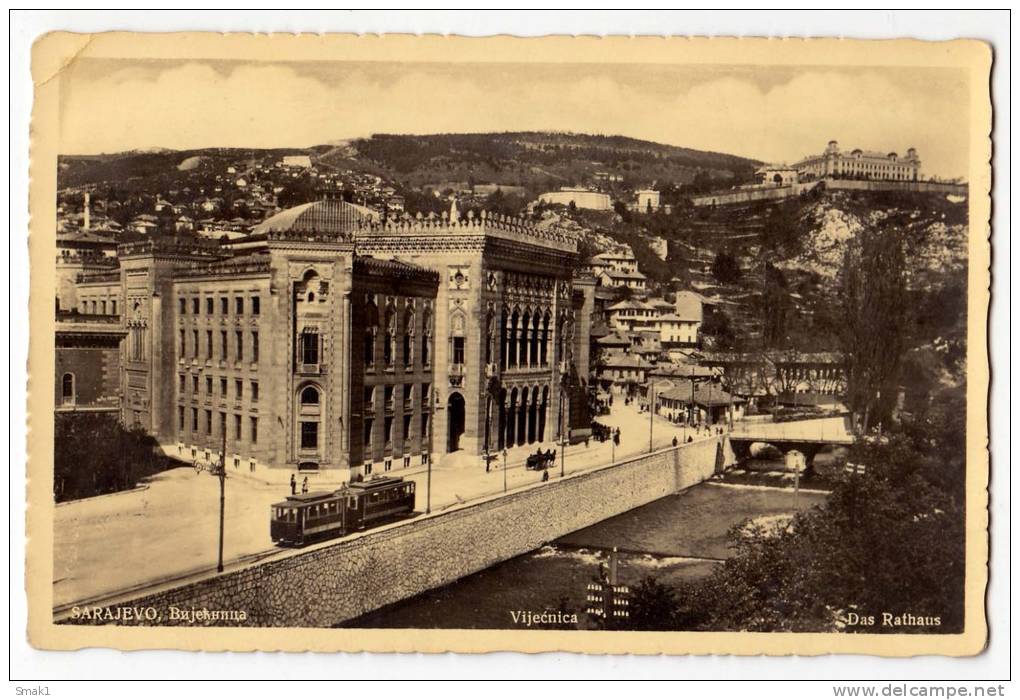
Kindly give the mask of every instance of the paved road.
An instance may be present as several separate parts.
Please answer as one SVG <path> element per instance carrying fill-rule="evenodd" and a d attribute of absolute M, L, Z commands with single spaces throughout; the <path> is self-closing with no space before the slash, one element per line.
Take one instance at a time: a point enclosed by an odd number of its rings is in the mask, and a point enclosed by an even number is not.
<path fill-rule="evenodd" d="M 207 473 L 196 474 L 192 468 L 179 468 L 156 475 L 145 489 L 60 505 L 56 508 L 54 540 L 54 605 L 58 606 L 216 566 L 219 498 L 218 480 Z M 226 562 L 272 549 L 269 533 L 269 506 L 287 494 L 287 486 L 267 485 L 241 478 L 226 479 L 225 537 L 224 556 Z M 432 473 L 432 510 L 503 491 L 504 477 L 501 460 L 486 474 L 482 459 L 449 461 L 461 466 L 437 466 Z M 616 405 L 612 414 L 599 419 L 604 424 L 621 429 L 621 444 L 615 451 L 616 461 L 648 451 L 649 417 L 630 406 Z M 614 454 L 610 443 L 591 442 L 587 449 L 583 444 L 568 447 L 565 463 L 566 474 L 610 462 Z M 517 467 L 536 446 L 511 450 L 505 476 L 508 490 L 541 480 L 541 473 Z M 657 416 L 654 435 L 656 449 L 668 446 L 675 435 L 682 441 L 687 433 Z M 418 510 L 424 510 L 426 498 L 426 473 L 420 472 L 408 476 L 418 483 Z M 551 481 L 559 477 L 560 459 L 550 471 Z"/>

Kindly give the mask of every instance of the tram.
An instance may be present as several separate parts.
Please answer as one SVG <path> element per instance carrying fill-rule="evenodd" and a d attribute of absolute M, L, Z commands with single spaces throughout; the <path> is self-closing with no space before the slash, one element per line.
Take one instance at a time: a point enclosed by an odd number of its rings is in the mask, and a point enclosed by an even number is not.
<path fill-rule="evenodd" d="M 312 542 L 339 537 L 355 531 L 367 529 L 412 513 L 415 505 L 415 482 L 398 478 L 377 477 L 367 481 L 350 483 L 335 491 L 321 491 L 291 495 L 285 500 L 271 505 L 270 535 L 274 543 L 299 546 Z"/>

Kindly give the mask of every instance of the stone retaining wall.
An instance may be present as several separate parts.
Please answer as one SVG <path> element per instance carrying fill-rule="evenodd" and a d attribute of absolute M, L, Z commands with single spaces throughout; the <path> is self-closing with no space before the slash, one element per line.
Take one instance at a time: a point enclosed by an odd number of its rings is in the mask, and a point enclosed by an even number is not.
<path fill-rule="evenodd" d="M 125 601 L 103 603 L 108 607 L 154 608 L 161 624 L 327 627 L 451 582 L 537 548 L 551 540 L 700 483 L 736 460 L 726 438 L 713 438 L 687 444 L 546 483 L 527 486 L 513 492 L 372 530 L 341 542 L 321 544 L 245 568 Z M 183 610 L 245 610 L 246 620 L 204 620 L 170 619 L 170 606 Z"/>
<path fill-rule="evenodd" d="M 699 196 L 691 198 L 692 205 L 697 207 L 734 205 L 759 201 L 788 199 L 813 189 L 822 182 L 826 190 L 926 192 L 949 194 L 959 196 L 968 196 L 968 184 L 903 181 L 826 179 L 821 181 L 811 181 L 787 186 L 751 188 Z"/>

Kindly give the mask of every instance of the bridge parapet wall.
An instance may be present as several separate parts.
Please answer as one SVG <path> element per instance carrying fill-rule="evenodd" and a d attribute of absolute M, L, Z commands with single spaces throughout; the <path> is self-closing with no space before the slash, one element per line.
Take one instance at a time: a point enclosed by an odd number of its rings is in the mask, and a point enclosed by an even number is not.
<path fill-rule="evenodd" d="M 276 558 L 220 575 L 129 600 L 103 601 L 104 606 L 154 607 L 160 614 L 160 625 L 327 627 L 446 584 L 532 550 L 551 540 L 700 483 L 736 460 L 726 438 L 720 437 L 683 445 L 519 490 L 373 530 L 340 542 L 315 545 L 290 556 Z M 170 606 L 183 610 L 244 610 L 246 620 L 169 620 Z"/>

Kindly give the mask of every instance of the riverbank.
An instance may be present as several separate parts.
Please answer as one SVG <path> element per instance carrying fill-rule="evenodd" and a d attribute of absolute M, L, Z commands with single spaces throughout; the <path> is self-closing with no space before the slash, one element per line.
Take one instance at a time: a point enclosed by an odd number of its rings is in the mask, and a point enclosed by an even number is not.
<path fill-rule="evenodd" d="M 619 548 L 619 581 L 632 586 L 649 575 L 667 584 L 708 575 L 716 565 L 730 554 L 726 535 L 731 528 L 748 519 L 781 517 L 824 502 L 825 494 L 800 493 L 795 503 L 791 489 L 746 489 L 708 481 L 675 495 L 668 496 L 565 536 L 538 549 L 447 585 L 345 623 L 342 627 L 375 628 L 520 629 L 523 617 L 512 614 L 520 611 L 577 613 L 578 624 L 550 622 L 544 628 L 584 629 L 584 588 L 598 572 L 599 564 L 607 564 L 612 547 Z"/>

